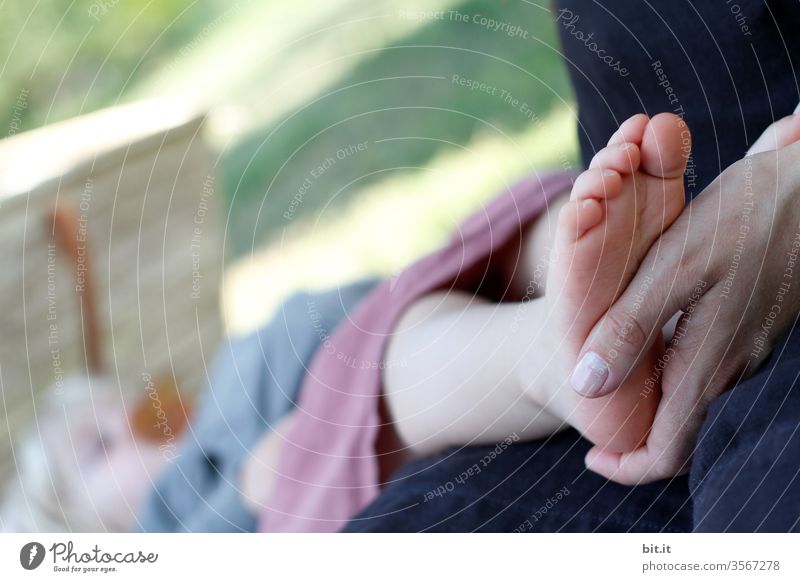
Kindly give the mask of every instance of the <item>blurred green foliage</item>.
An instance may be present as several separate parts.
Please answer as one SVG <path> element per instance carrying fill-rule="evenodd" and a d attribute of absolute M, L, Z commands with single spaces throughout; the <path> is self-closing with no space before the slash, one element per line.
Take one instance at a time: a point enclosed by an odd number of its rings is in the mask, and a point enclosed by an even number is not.
<path fill-rule="evenodd" d="M 124 99 L 137 82 L 151 74 L 165 63 L 173 52 L 189 40 L 226 6 L 224 0 L 204 0 L 188 3 L 183 0 L 85 0 L 30 2 L 23 0 L 10 0 L 0 5 L 0 138 L 8 134 L 16 114 L 21 119 L 15 131 L 26 130 L 113 104 Z M 25 106 L 20 108 L 17 103 L 21 95 L 25 98 Z"/>
<path fill-rule="evenodd" d="M 409 36 L 375 51 L 316 99 L 300 105 L 291 115 L 258 130 L 225 154 L 226 190 L 237 198 L 232 210 L 232 224 L 255 237 L 250 240 L 235 240 L 239 250 L 281 231 L 289 201 L 310 177 L 313 184 L 302 192 L 302 203 L 292 208 L 292 221 L 315 213 L 321 205 L 334 206 L 350 202 L 350 197 L 369 182 L 425 165 L 438 152 L 455 144 L 467 144 L 476 132 L 503 132 L 513 135 L 526 131 L 556 108 L 571 100 L 571 90 L 560 57 L 551 13 L 531 3 L 470 0 L 455 5 L 460 19 L 445 12 L 441 18 L 429 18 Z M 324 180 L 315 180 L 311 172 L 341 148 L 364 141 L 370 146 L 357 156 L 357 163 L 336 163 L 324 172 Z M 521 27 L 525 34 L 508 35 L 481 24 L 484 18 Z M 454 75 L 495 87 L 494 92 L 472 90 L 453 81 Z"/>
<path fill-rule="evenodd" d="M 513 136 L 528 133 L 557 108 L 572 101 L 547 0 L 438 0 L 429 6 L 449 5 L 439 15 L 414 15 L 426 2 L 339 0 L 316 9 L 282 0 L 260 1 L 94 0 L 34 3 L 17 0 L 0 4 L 0 130 L 3 136 L 133 98 L 157 95 L 168 82 L 209 94 L 216 80 L 203 68 L 212 56 L 228 68 L 241 68 L 245 77 L 229 87 L 219 80 L 219 96 L 207 104 L 241 103 L 250 107 L 264 95 L 268 108 L 270 91 L 285 80 L 277 74 L 282 64 L 309 78 L 327 61 L 343 70 L 319 83 L 273 117 L 252 116 L 245 130 L 224 144 L 221 159 L 229 210 L 229 237 L 237 254 L 279 236 L 288 221 L 311 219 L 321 210 L 352 203 L 356 194 L 370 183 L 420 168 L 444 150 L 463 147 L 480 132 Z M 235 39 L 253 21 L 262 27 L 265 40 L 291 25 L 300 39 L 275 52 L 266 42 L 249 45 L 244 57 Z M 333 31 L 346 20 L 349 35 L 375 36 L 378 21 L 401 32 L 355 49 L 344 35 L 324 44 L 326 25 Z M 331 164 L 319 180 L 311 174 L 341 149 L 363 142 L 368 146 L 345 162 Z M 276 4 L 295 7 L 291 19 L 265 16 Z M 454 81 L 454 75 L 497 89 L 473 90 Z M 489 20 L 505 25 L 493 31 Z M 302 201 L 292 203 L 302 189 Z M 256 64 L 248 70 L 242 60 Z"/>

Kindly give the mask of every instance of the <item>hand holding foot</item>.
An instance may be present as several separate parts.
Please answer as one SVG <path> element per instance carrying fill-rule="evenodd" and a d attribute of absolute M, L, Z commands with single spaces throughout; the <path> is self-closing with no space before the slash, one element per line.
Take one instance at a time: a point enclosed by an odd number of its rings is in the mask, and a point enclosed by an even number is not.
<path fill-rule="evenodd" d="M 780 314 L 774 319 L 772 333 L 762 349 L 752 342 L 768 313 L 784 274 L 784 261 L 774 258 L 786 256 L 800 222 L 800 212 L 795 199 L 800 180 L 796 162 L 800 147 L 800 116 L 793 115 L 776 122 L 756 142 L 746 158 L 730 167 L 688 206 L 647 253 L 635 277 L 597 325 L 581 350 L 582 358 L 573 376 L 576 390 L 588 396 L 600 397 L 626 390 L 626 380 L 650 347 L 659 344 L 658 331 L 674 314 L 683 311 L 676 334 L 668 348 L 670 357 L 659 374 L 663 393 L 646 445 L 624 455 L 595 447 L 587 456 L 587 467 L 622 484 L 636 484 L 674 476 L 686 470 L 700 426 L 711 401 L 729 387 L 744 371 L 756 367 L 769 351 L 769 347 L 795 319 L 800 310 L 800 291 L 794 288 L 782 296 Z M 749 183 L 754 211 L 748 214 L 747 253 L 742 253 L 734 276 L 730 278 L 732 256 L 740 229 L 730 227 L 743 221 L 742 201 L 747 197 Z M 649 291 L 643 300 L 637 291 L 646 283 Z M 766 291 L 753 294 L 753 288 Z"/>
<path fill-rule="evenodd" d="M 648 383 L 648 376 L 662 350 L 658 341 L 636 355 L 637 366 L 622 379 L 621 386 L 613 395 L 592 400 L 582 398 L 571 389 L 569 381 L 590 387 L 604 384 L 608 368 L 601 358 L 588 354 L 572 373 L 581 348 L 589 333 L 629 283 L 653 243 L 679 214 L 684 205 L 683 177 L 690 146 L 688 129 L 679 117 L 663 113 L 651 119 L 641 113 L 625 121 L 605 148 L 596 154 L 588 169 L 576 180 L 569 201 L 561 210 L 555 239 L 555 259 L 548 276 L 548 288 L 544 299 L 553 315 L 557 356 L 565 381 L 551 386 L 528 386 L 528 394 L 545 409 L 581 431 L 589 440 L 606 449 L 619 452 L 633 450 L 643 442 L 650 428 L 660 395 L 657 383 Z"/>

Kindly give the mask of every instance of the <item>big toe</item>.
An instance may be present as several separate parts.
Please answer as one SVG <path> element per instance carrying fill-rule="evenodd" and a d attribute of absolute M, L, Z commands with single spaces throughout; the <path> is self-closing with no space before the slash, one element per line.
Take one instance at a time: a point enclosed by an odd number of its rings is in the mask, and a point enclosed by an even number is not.
<path fill-rule="evenodd" d="M 677 115 L 670 113 L 661 113 L 651 119 L 645 130 L 641 148 L 641 169 L 652 176 L 663 178 L 676 178 L 682 176 L 685 170 L 691 149 L 691 135 L 685 122 Z"/>

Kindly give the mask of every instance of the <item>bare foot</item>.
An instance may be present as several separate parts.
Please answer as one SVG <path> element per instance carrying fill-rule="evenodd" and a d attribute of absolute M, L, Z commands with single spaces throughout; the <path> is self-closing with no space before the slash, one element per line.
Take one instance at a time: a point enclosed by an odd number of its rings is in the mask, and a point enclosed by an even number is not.
<path fill-rule="evenodd" d="M 662 349 L 663 342 L 657 340 L 655 348 L 641 357 L 639 366 L 618 390 L 604 398 L 586 399 L 575 393 L 569 382 L 602 382 L 603 362 L 587 361 L 569 378 L 580 349 L 590 331 L 629 283 L 652 244 L 680 213 L 684 205 L 683 175 L 690 149 L 689 133 L 684 122 L 674 114 L 660 114 L 651 119 L 641 113 L 624 122 L 605 148 L 596 154 L 588 169 L 576 181 L 568 202 L 560 211 L 554 246 L 554 261 L 550 268 L 544 301 L 548 302 L 554 325 L 552 336 L 559 366 L 563 364 L 564 381 L 556 385 L 527 387 L 528 394 L 543 408 L 581 431 L 584 436 L 596 444 L 613 451 L 629 451 L 639 446 L 647 436 L 660 396 L 657 382 L 648 382 L 649 375 Z"/>

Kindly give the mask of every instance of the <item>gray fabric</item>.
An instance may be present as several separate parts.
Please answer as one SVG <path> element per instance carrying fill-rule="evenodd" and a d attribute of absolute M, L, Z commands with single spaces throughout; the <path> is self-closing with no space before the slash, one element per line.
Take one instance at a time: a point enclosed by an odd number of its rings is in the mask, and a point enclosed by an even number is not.
<path fill-rule="evenodd" d="M 244 338 L 224 342 L 217 355 L 208 386 L 200 401 L 199 408 L 181 441 L 176 458 L 161 475 L 138 516 L 138 529 L 150 532 L 178 532 L 191 531 L 216 532 L 255 531 L 256 518 L 242 506 L 239 490 L 239 471 L 251 448 L 265 432 L 293 407 L 307 366 L 316 350 L 339 322 L 374 286 L 375 281 L 366 281 L 320 294 L 297 294 L 283 304 L 269 324 L 257 332 Z"/>

